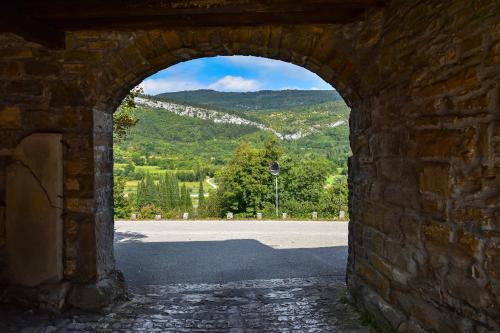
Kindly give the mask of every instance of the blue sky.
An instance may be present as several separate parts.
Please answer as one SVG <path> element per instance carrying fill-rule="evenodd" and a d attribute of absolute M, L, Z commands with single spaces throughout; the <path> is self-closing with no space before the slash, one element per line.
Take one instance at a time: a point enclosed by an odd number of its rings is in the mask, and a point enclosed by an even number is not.
<path fill-rule="evenodd" d="M 293 89 L 315 90 L 319 89 L 332 90 L 331 86 L 315 74 L 301 67 L 286 62 L 265 58 L 249 56 L 216 56 L 218 57 L 202 58 L 180 63 L 158 72 L 144 80 L 141 84 L 146 94 L 154 95 L 164 92 L 204 89 L 211 89 L 221 91 L 238 91 L 278 90 Z"/>

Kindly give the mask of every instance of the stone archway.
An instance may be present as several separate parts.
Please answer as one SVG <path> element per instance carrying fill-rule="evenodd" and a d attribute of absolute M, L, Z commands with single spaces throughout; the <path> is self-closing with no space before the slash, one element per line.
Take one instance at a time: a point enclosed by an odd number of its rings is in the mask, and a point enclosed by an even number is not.
<path fill-rule="evenodd" d="M 363 21 L 346 24 L 261 25 L 238 27 L 184 28 L 120 31 L 101 29 L 66 32 L 66 49 L 51 50 L 10 33 L 0 35 L 0 86 L 6 93 L 0 100 L 0 176 L 5 179 L 6 166 L 16 162 L 15 149 L 25 137 L 38 132 L 60 133 L 63 141 L 63 277 L 55 284 L 42 283 L 38 287 L 37 303 L 63 303 L 69 290 L 69 302 L 78 305 L 102 305 L 114 296 L 115 277 L 112 250 L 112 194 L 111 113 L 129 89 L 150 74 L 177 62 L 203 56 L 235 54 L 264 56 L 291 62 L 311 70 L 336 87 L 351 106 L 351 145 L 353 156 L 350 162 L 351 215 L 348 274 L 348 286 L 359 301 L 381 321 L 403 332 L 432 330 L 441 332 L 492 331 L 499 327 L 500 291 L 499 254 L 499 146 L 500 139 L 498 107 L 499 58 L 498 9 L 496 2 L 448 0 L 443 3 L 428 1 L 390 1 L 385 8 L 368 10 Z M 0 181 L 0 249 L 5 249 L 6 238 L 4 208 L 10 200 L 4 182 Z M 9 255 L 0 257 L 9 267 Z"/>
<path fill-rule="evenodd" d="M 151 31 L 138 34 L 102 64 L 104 76 L 114 79 L 100 94 L 93 110 L 95 119 L 100 119 L 104 122 L 94 123 L 94 138 L 99 137 L 99 151 L 109 156 L 112 150 L 111 115 L 129 90 L 153 73 L 182 61 L 209 56 L 222 55 L 243 55 L 264 56 L 279 60 L 287 61 L 314 71 L 336 87 L 342 87 L 339 91 L 353 107 L 352 113 L 356 112 L 355 104 L 359 97 L 353 88 L 360 80 L 355 70 L 347 48 L 327 50 L 325 45 L 337 45 L 343 40 L 335 30 L 324 28 L 244 27 L 246 28 L 219 28 L 208 30 Z M 98 182 L 107 186 L 95 190 L 104 191 L 103 195 L 109 198 L 100 202 L 104 205 L 95 207 L 106 214 L 105 220 L 101 221 L 103 229 L 112 228 L 102 234 L 106 236 L 102 244 L 105 250 L 101 252 L 111 255 L 105 262 L 113 264 L 112 251 L 108 246 L 112 244 L 113 234 L 112 208 L 109 204 L 113 199 L 109 197 L 112 193 L 111 176 L 112 162 L 97 155 L 95 175 L 103 178 Z M 335 57 L 334 61 L 323 62 L 331 57 Z M 100 173 L 99 170 L 109 170 L 105 173 Z M 112 265 L 107 270 L 113 270 Z"/>

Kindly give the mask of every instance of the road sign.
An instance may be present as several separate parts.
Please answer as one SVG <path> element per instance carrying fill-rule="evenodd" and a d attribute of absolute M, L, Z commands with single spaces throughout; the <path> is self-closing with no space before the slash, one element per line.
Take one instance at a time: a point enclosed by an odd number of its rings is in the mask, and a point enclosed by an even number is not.
<path fill-rule="evenodd" d="M 269 169 L 270 173 L 274 176 L 278 176 L 280 172 L 280 167 L 277 161 L 273 161 L 270 166 Z"/>

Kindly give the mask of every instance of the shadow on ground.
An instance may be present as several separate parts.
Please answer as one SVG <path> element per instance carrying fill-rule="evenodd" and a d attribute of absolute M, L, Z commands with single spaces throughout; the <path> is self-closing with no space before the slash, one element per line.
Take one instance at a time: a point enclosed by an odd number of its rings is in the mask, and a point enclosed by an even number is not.
<path fill-rule="evenodd" d="M 367 333 L 367 329 L 361 326 L 359 314 L 343 300 L 348 296 L 344 280 L 347 250 L 346 246 L 310 248 L 277 249 L 252 239 L 241 239 L 222 241 L 162 242 L 145 242 L 147 235 L 135 232 L 116 232 L 115 247 L 118 266 L 125 274 L 134 295 L 131 300 L 100 313 L 68 312 L 58 316 L 0 306 L 0 332 L 97 332 L 220 332 L 338 332 Z"/>
<path fill-rule="evenodd" d="M 116 232 L 115 252 L 118 268 L 124 272 L 127 282 L 133 287 L 174 283 L 224 283 L 234 281 L 262 279 L 275 279 L 329 276 L 344 280 L 347 255 L 347 246 L 311 248 L 275 249 L 256 240 L 250 239 L 241 239 L 221 241 L 163 242 L 142 242 L 145 236 L 139 233 L 122 233 Z"/>

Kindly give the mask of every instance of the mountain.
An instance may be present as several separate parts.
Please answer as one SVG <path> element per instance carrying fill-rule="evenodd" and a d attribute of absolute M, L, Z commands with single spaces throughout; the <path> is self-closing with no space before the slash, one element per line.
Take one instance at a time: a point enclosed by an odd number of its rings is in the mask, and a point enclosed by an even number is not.
<path fill-rule="evenodd" d="M 267 109 L 287 109 L 301 107 L 306 107 L 323 103 L 342 100 L 341 96 L 334 90 L 282 90 L 278 91 L 266 90 L 254 92 L 222 92 L 211 90 L 195 90 L 193 91 L 187 91 L 163 93 L 153 96 L 154 99 L 192 105 L 203 106 L 230 111 L 262 110 Z"/>
<path fill-rule="evenodd" d="M 272 133 L 282 140 L 296 140 L 317 132 L 323 127 L 328 127 L 333 128 L 348 123 L 345 119 L 345 114 L 339 112 L 334 117 L 331 113 L 331 109 L 334 105 L 326 103 L 322 104 L 311 112 L 296 109 L 286 110 L 269 110 L 249 111 L 245 114 L 240 115 L 233 113 L 215 110 L 208 107 L 200 107 L 190 105 L 139 97 L 134 100 L 139 106 L 167 111 L 185 117 L 196 118 L 218 123 L 241 125 L 255 127 L 261 130 L 267 131 Z M 259 112 L 252 114 L 249 112 Z"/>
<path fill-rule="evenodd" d="M 290 154 L 312 154 L 324 156 L 330 160 L 338 167 L 345 167 L 350 151 L 348 137 L 348 122 L 349 108 L 335 91 L 305 91 L 295 90 L 236 93 L 219 92 L 208 90 L 191 91 L 159 94 L 155 96 L 143 96 L 136 99 L 137 108 L 134 115 L 140 120 L 130 131 L 127 139 L 115 145 L 115 161 L 122 163 L 132 163 L 138 165 L 155 165 L 164 169 L 194 169 L 200 165 L 211 165 L 216 168 L 225 163 L 239 143 L 244 140 L 257 147 L 261 146 L 267 138 L 274 135 L 281 139 L 283 148 Z"/>

